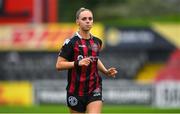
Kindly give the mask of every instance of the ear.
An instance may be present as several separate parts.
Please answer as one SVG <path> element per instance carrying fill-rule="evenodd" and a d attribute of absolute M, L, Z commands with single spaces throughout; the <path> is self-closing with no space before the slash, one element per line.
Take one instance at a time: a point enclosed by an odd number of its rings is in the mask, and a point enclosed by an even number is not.
<path fill-rule="evenodd" d="M 80 20 L 76 19 L 76 24 L 79 25 L 79 21 Z"/>

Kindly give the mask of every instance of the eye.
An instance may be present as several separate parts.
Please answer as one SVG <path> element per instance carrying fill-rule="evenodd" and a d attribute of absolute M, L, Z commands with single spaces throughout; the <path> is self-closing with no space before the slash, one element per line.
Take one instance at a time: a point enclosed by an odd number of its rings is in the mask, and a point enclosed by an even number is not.
<path fill-rule="evenodd" d="M 82 20 L 84 21 L 88 18 L 85 17 L 83 17 Z"/>
<path fill-rule="evenodd" d="M 91 17 L 89 17 L 90 22 L 92 20 L 94 19 Z"/>

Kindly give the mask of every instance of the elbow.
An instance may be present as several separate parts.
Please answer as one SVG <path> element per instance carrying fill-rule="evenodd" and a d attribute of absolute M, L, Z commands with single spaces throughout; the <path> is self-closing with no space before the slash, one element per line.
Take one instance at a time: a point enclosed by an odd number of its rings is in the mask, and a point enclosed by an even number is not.
<path fill-rule="evenodd" d="M 56 65 L 56 70 L 58 71 L 62 70 L 61 65 L 60 66 L 57 62 Z"/>

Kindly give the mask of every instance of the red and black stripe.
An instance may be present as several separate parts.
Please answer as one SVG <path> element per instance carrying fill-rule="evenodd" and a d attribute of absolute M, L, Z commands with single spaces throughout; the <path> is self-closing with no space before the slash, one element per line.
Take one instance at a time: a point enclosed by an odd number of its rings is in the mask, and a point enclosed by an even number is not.
<path fill-rule="evenodd" d="M 98 40 L 98 39 L 93 37 L 93 38 L 87 40 L 79 38 L 80 37 L 75 36 L 76 39 L 75 39 L 73 47 L 74 54 L 72 55 L 74 56 L 72 61 L 78 60 L 77 59 L 79 55 L 81 55 L 85 58 L 86 57 L 95 57 L 93 58 L 93 62 L 91 62 L 89 66 L 85 67 L 86 66 L 75 68 L 69 69 L 68 74 L 68 82 L 67 91 L 70 93 L 75 94 L 81 96 L 83 96 L 89 94 L 94 91 L 94 90 L 98 88 L 101 89 L 102 84 L 101 82 L 102 80 L 98 73 L 97 64 L 97 60 L 98 60 L 97 56 L 99 55 L 99 50 L 97 51 L 93 50 L 92 48 L 95 43 L 98 46 L 100 46 L 101 45 Z M 97 47 L 99 48 L 101 47 Z"/>

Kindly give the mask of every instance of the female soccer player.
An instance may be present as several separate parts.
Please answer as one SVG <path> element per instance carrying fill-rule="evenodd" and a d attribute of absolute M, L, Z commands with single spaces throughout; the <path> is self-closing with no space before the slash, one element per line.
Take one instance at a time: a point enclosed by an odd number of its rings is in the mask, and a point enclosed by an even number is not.
<path fill-rule="evenodd" d="M 92 28 L 93 22 L 93 15 L 91 10 L 83 8 L 81 8 L 77 11 L 76 16 L 76 23 L 79 27 L 79 29 L 72 38 L 66 40 L 61 50 L 60 50 L 56 65 L 56 69 L 59 70 L 63 70 L 67 69 L 68 71 L 67 97 L 67 104 L 71 113 L 101 113 L 102 103 L 102 80 L 98 73 L 98 70 L 105 74 L 105 75 L 113 77 L 117 74 L 117 70 L 113 67 L 106 69 L 102 62 L 101 61 L 98 57 L 102 46 L 102 41 L 98 38 L 94 36 L 90 33 L 90 29 Z"/>

